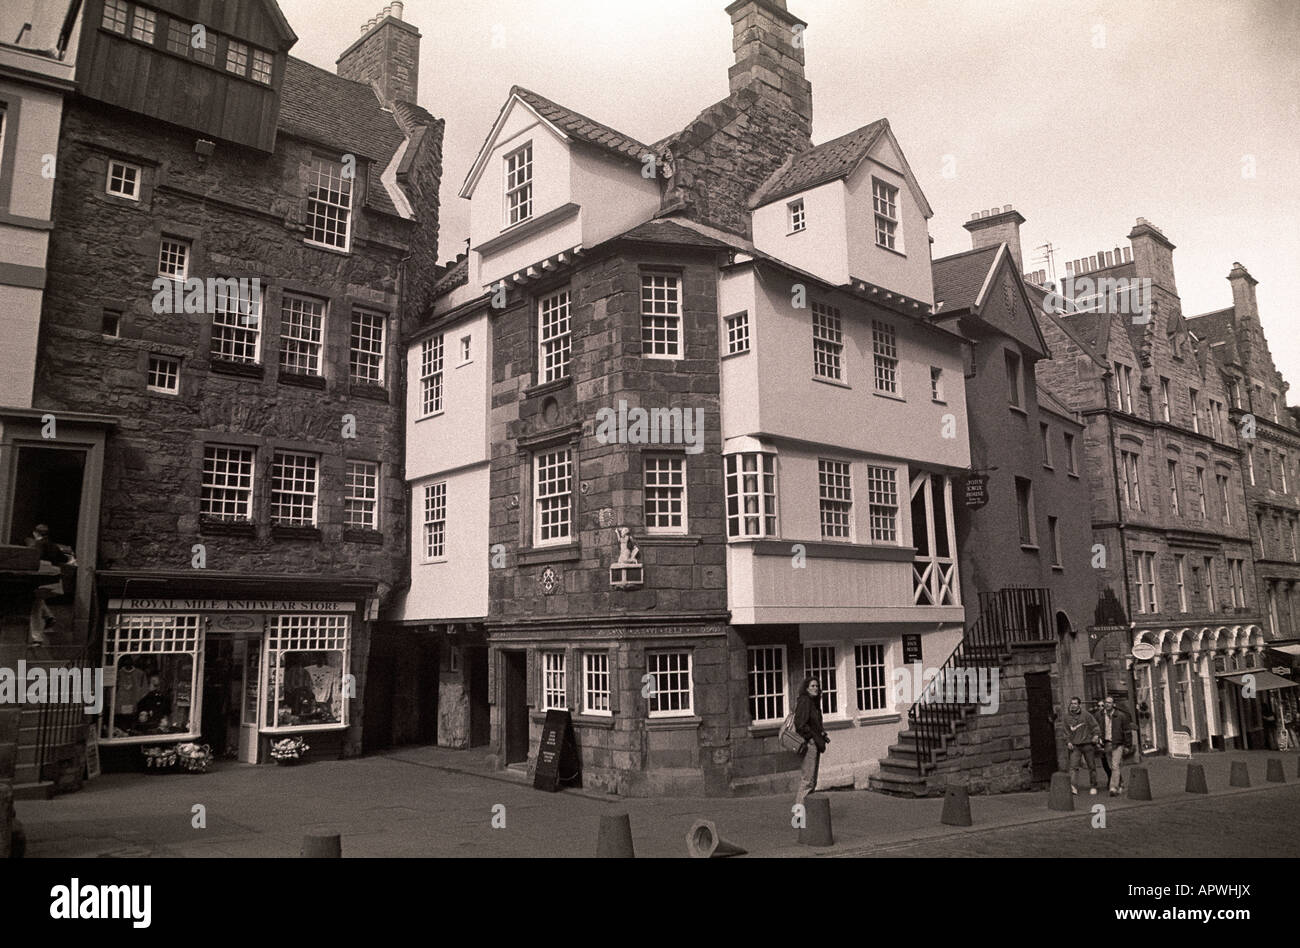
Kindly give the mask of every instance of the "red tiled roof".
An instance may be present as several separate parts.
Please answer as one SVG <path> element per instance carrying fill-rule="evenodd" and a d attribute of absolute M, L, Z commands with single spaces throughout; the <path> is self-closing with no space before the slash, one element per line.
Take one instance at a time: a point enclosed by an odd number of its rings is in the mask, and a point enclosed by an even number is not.
<path fill-rule="evenodd" d="M 772 175 L 755 194 L 755 206 L 762 206 L 815 186 L 844 177 L 852 172 L 888 125 L 887 119 L 880 119 L 832 141 L 816 146 L 793 157 Z"/>

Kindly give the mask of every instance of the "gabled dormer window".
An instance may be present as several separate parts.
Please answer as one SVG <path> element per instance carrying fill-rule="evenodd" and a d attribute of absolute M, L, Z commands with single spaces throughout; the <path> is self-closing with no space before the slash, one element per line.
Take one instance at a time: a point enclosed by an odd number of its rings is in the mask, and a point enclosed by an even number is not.
<path fill-rule="evenodd" d="M 506 226 L 511 226 L 531 218 L 533 214 L 533 191 L 532 148 L 530 143 L 507 155 L 505 160 Z"/>
<path fill-rule="evenodd" d="M 801 198 L 788 203 L 789 223 L 789 229 L 790 233 L 797 233 L 806 230 L 806 213 L 804 200 Z"/>
<path fill-rule="evenodd" d="M 273 58 L 271 53 L 255 48 L 252 52 L 252 70 L 251 77 L 258 82 L 270 85 L 272 78 L 272 72 Z"/>
<path fill-rule="evenodd" d="M 898 245 L 898 189 L 874 177 L 872 180 L 876 238 L 877 245 L 891 250 L 902 250 Z"/>
<path fill-rule="evenodd" d="M 352 179 L 344 175 L 342 163 L 314 157 L 309 179 L 307 216 L 308 242 L 345 251 L 350 247 L 350 220 L 352 205 Z"/>

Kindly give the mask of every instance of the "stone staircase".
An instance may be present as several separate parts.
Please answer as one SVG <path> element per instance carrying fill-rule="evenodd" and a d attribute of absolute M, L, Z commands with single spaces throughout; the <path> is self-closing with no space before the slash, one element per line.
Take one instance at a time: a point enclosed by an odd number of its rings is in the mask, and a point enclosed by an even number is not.
<path fill-rule="evenodd" d="M 13 754 L 13 790 L 15 799 L 45 799 L 57 793 L 80 789 L 85 765 L 85 739 L 89 720 L 81 704 L 23 704 L 1 713 L 8 716 L 8 722 L 0 715 L 0 746 L 7 730 L 17 738 Z M 16 669 L 18 658 L 25 661 L 27 670 L 39 667 L 47 671 L 58 668 L 82 667 L 86 650 L 76 646 L 32 647 L 7 665 Z"/>
<path fill-rule="evenodd" d="M 880 771 L 869 778 L 869 789 L 890 795 L 914 797 L 941 796 L 950 782 L 961 782 L 971 793 L 1000 792 L 1027 789 L 1033 785 L 1025 674 L 1051 670 L 1056 660 L 1056 642 L 1051 633 L 1050 592 L 1045 589 L 1012 588 L 981 596 L 981 615 L 908 713 L 908 724 L 880 762 Z M 999 680 L 997 709 L 981 708 L 974 696 L 956 688 L 946 693 L 942 685 L 964 670 L 990 670 Z"/>

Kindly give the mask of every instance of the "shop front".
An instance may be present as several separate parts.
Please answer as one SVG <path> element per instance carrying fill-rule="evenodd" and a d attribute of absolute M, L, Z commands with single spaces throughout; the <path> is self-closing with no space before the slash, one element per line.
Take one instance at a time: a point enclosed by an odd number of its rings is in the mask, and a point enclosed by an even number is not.
<path fill-rule="evenodd" d="M 341 756 L 350 721 L 351 706 L 359 691 L 352 669 L 354 638 L 363 625 L 365 599 L 182 598 L 116 597 L 107 599 L 100 650 L 104 672 L 104 710 L 97 727 L 106 768 L 127 769 L 139 761 L 140 749 L 191 742 L 209 745 L 215 757 L 257 764 L 270 760 L 272 743 L 302 736 L 317 759 Z"/>

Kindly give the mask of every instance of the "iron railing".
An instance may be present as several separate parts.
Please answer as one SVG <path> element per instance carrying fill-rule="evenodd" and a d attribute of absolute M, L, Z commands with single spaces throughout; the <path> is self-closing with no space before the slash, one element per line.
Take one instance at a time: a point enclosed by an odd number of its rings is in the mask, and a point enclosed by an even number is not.
<path fill-rule="evenodd" d="M 52 688 L 46 700 L 39 708 L 38 726 L 36 744 L 37 779 L 42 781 L 49 779 L 46 774 L 46 767 L 55 761 L 55 756 L 59 747 L 80 741 L 85 735 L 86 715 L 84 702 L 69 703 L 56 701 Z M 83 672 L 88 667 L 89 649 L 80 652 L 71 658 L 44 664 L 47 672 L 52 671 L 51 665 L 57 665 L 58 669 L 71 671 L 84 682 Z"/>
<path fill-rule="evenodd" d="M 944 739 L 952 735 L 955 723 L 978 709 L 978 696 L 970 686 L 972 672 L 989 667 L 995 675 L 1012 644 L 1052 641 L 1050 591 L 1045 588 L 1008 587 L 993 593 L 980 593 L 981 615 L 965 632 L 960 643 L 908 711 L 909 730 L 914 736 L 918 774 L 924 777 L 927 767 L 934 766 L 936 753 L 942 748 Z"/>

